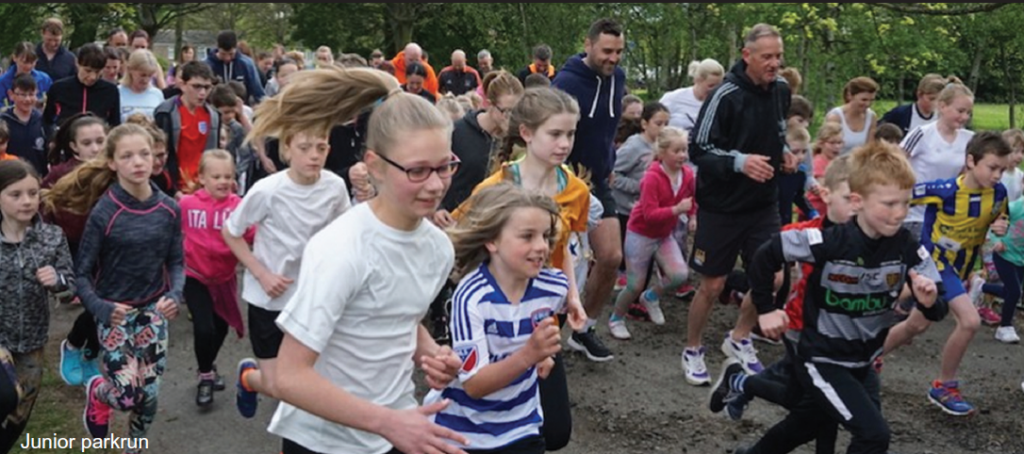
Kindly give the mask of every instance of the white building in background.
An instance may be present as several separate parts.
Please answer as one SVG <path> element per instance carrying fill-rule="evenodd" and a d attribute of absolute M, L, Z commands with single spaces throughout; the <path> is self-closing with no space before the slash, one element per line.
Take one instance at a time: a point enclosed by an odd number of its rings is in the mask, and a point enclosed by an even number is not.
<path fill-rule="evenodd" d="M 216 49 L 216 42 L 217 32 L 202 30 L 185 30 L 183 33 L 182 45 L 187 44 L 196 49 L 196 54 L 198 59 L 204 59 L 209 49 Z M 177 56 L 175 45 L 175 31 L 172 29 L 166 29 L 158 32 L 156 36 L 152 41 L 151 49 L 155 55 L 174 62 Z"/>

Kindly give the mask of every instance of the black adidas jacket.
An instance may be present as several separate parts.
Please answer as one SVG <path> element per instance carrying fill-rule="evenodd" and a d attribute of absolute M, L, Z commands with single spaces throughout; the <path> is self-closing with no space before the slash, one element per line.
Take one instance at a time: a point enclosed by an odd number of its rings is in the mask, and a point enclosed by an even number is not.
<path fill-rule="evenodd" d="M 747 155 L 755 154 L 769 156 L 776 173 L 780 172 L 785 147 L 786 115 L 790 105 L 791 92 L 786 82 L 780 77 L 766 89 L 754 84 L 746 74 L 746 63 L 740 59 L 725 77 L 723 83 L 710 94 L 703 104 L 689 139 L 689 157 L 698 166 L 696 198 L 701 210 L 717 213 L 743 213 L 773 207 L 778 203 L 777 184 L 774 178 L 763 183 L 756 182 L 742 173 L 742 165 Z"/>

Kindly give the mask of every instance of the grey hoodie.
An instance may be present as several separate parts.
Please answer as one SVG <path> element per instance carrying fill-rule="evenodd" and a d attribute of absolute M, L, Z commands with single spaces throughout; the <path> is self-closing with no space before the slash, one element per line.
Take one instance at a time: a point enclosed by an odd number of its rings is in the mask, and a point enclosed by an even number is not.
<path fill-rule="evenodd" d="M 628 216 L 631 212 L 640 195 L 640 183 L 647 169 L 653 160 L 654 152 L 654 147 L 644 139 L 641 132 L 629 137 L 617 151 L 613 172 L 614 176 L 612 180 L 612 194 L 616 204 L 617 214 Z"/>
<path fill-rule="evenodd" d="M 153 194 L 148 200 L 141 201 L 128 194 L 116 181 L 99 200 L 90 213 L 79 247 L 77 265 L 78 294 L 83 304 L 99 323 L 108 323 L 115 302 L 137 307 L 155 302 L 165 295 L 181 305 L 185 278 L 181 210 L 177 203 L 151 183 Z"/>
<path fill-rule="evenodd" d="M 16 353 L 27 353 L 43 347 L 47 342 L 50 315 L 47 292 L 62 296 L 73 294 L 76 285 L 71 256 L 66 239 L 60 227 L 40 222 L 38 218 L 26 232 L 23 241 L 16 243 L 12 242 L 0 235 L 0 346 Z M 57 287 L 45 288 L 36 277 L 36 270 L 51 265 L 57 273 Z"/>
<path fill-rule="evenodd" d="M 166 100 L 158 106 L 154 112 L 154 123 L 167 135 L 167 159 L 166 168 L 170 173 L 174 184 L 178 184 L 180 177 L 177 149 L 180 142 L 181 126 L 181 117 L 178 109 L 182 102 L 179 95 Z M 207 135 L 207 141 L 204 151 L 219 148 L 220 126 L 220 116 L 219 111 L 207 102 L 203 107 L 208 111 L 210 118 L 209 131 Z"/>

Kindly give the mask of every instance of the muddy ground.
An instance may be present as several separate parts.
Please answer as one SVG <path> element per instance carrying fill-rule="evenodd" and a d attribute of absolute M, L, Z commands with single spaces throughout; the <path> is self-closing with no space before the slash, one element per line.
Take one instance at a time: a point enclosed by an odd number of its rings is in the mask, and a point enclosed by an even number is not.
<path fill-rule="evenodd" d="M 609 363 L 592 363 L 578 353 L 566 352 L 574 425 L 572 441 L 563 453 L 730 453 L 736 446 L 751 444 L 784 414 L 782 410 L 760 401 L 750 405 L 743 422 L 732 422 L 723 414 L 713 415 L 704 407 L 709 388 L 692 387 L 684 382 L 679 358 L 683 347 L 687 302 L 674 300 L 664 302 L 667 323 L 663 326 L 630 321 L 633 341 L 612 340 L 603 324 L 598 329 L 617 357 Z M 925 398 L 930 381 L 938 372 L 938 355 L 953 322 L 949 319 L 887 358 L 882 376 L 884 412 L 893 430 L 892 452 L 901 454 L 1024 453 L 1024 392 L 1020 389 L 1024 368 L 1024 345 L 1005 345 L 993 340 L 993 328 L 982 327 L 961 368 L 963 394 L 981 410 L 972 419 L 947 416 Z M 151 452 L 180 454 L 231 453 L 273 454 L 280 450 L 280 440 L 265 432 L 276 402 L 264 398 L 255 419 L 242 419 L 234 409 L 232 389 L 217 394 L 213 408 L 203 411 L 194 405 L 195 371 L 190 322 L 183 316 L 172 322 L 169 365 L 162 385 L 159 414 L 149 437 Z M 85 434 L 80 421 L 84 394 L 81 388 L 69 387 L 51 377 L 43 390 L 51 417 L 63 406 L 68 420 L 61 430 L 38 420 L 31 428 L 38 432 L 66 431 L 57 436 L 80 437 Z M 716 306 L 706 340 L 709 349 L 708 366 L 716 375 L 724 356 L 719 350 L 721 339 L 736 319 L 736 307 Z M 54 371 L 59 342 L 79 310 L 62 307 L 54 311 L 48 363 Z M 252 353 L 247 340 L 237 340 L 232 333 L 218 362 L 232 385 L 237 360 Z M 764 362 L 780 357 L 783 348 L 758 344 Z M 116 417 L 115 434 L 124 434 L 124 415 Z M 838 452 L 844 452 L 848 437 L 841 433 Z M 19 451 L 12 452 L 81 452 L 75 451 Z M 800 453 L 813 453 L 812 447 L 805 447 Z"/>

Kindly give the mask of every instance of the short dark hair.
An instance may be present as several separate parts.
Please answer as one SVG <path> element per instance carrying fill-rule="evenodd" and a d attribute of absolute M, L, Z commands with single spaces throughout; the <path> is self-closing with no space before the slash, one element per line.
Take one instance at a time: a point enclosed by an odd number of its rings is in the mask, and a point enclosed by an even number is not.
<path fill-rule="evenodd" d="M 269 52 L 265 51 L 261 51 L 256 54 L 256 61 L 259 61 L 268 58 L 272 58 L 272 54 Z"/>
<path fill-rule="evenodd" d="M 548 87 L 552 84 L 550 80 L 545 74 L 537 73 L 532 73 L 525 78 L 524 83 L 524 88 L 541 87 Z"/>
<path fill-rule="evenodd" d="M 552 58 L 552 50 L 547 44 L 541 44 L 534 47 L 533 52 L 533 57 L 538 60 L 547 61 Z"/>
<path fill-rule="evenodd" d="M 111 46 L 104 47 L 105 60 L 117 60 L 121 61 L 124 60 L 123 56 L 120 51 L 119 48 Z"/>
<path fill-rule="evenodd" d="M 897 125 L 890 123 L 882 123 L 877 126 L 875 133 L 875 139 L 882 140 L 892 143 L 899 144 L 903 137 L 903 132 Z"/>
<path fill-rule="evenodd" d="M 800 95 L 792 95 L 791 102 L 789 110 L 786 115 L 787 119 L 796 116 L 800 116 L 809 122 L 813 119 L 813 106 L 808 99 Z"/>
<path fill-rule="evenodd" d="M 149 44 L 150 38 L 149 33 L 144 30 L 140 29 L 132 32 L 129 36 L 129 44 L 137 38 L 141 38 L 145 39 Z"/>
<path fill-rule="evenodd" d="M 35 91 L 39 88 L 35 79 L 30 73 L 24 73 L 26 74 L 21 74 L 16 77 L 13 82 L 12 88 L 18 90 L 27 91 Z"/>
<path fill-rule="evenodd" d="M 114 36 L 117 34 L 121 33 L 125 33 L 127 34 L 123 27 L 115 27 L 113 28 L 107 32 L 106 37 L 108 41 Z"/>
<path fill-rule="evenodd" d="M 588 30 L 587 37 L 592 43 L 598 40 L 601 34 L 609 34 L 617 37 L 622 36 L 623 29 L 620 23 L 610 18 L 602 18 L 593 22 Z"/>
<path fill-rule="evenodd" d="M 278 72 L 282 66 L 289 64 L 295 65 L 299 69 L 303 69 L 299 65 L 297 61 L 289 57 L 282 57 L 274 62 L 274 72 Z"/>
<path fill-rule="evenodd" d="M 97 70 L 101 70 L 105 67 L 107 58 L 105 53 L 102 47 L 95 43 L 89 43 L 79 47 L 77 54 L 77 65 Z"/>
<path fill-rule="evenodd" d="M 1012 153 L 1012 149 L 1008 142 L 1002 137 L 1001 133 L 994 131 L 983 131 L 975 134 L 968 143 L 966 149 L 969 156 L 973 157 L 974 163 L 976 164 L 983 159 L 985 155 L 994 154 L 1000 157 L 1008 156 Z"/>
<path fill-rule="evenodd" d="M 413 62 L 407 66 L 405 73 L 407 77 L 410 76 L 417 75 L 426 78 L 427 76 L 427 72 L 425 68 L 422 64 L 417 62 Z"/>
<path fill-rule="evenodd" d="M 236 80 L 233 80 L 226 83 L 226 84 L 235 94 L 237 96 L 242 99 L 247 99 L 247 91 L 245 86 L 240 82 Z"/>
<path fill-rule="evenodd" d="M 41 32 L 48 32 L 55 35 L 63 35 L 63 23 L 60 19 L 55 17 L 52 17 L 47 19 L 42 23 L 41 28 Z"/>
<path fill-rule="evenodd" d="M 33 62 L 37 61 L 37 55 L 35 52 L 35 45 L 28 41 L 24 41 L 16 44 L 12 53 L 12 57 L 17 58 L 25 58 L 28 62 Z"/>
<path fill-rule="evenodd" d="M 187 82 L 194 78 L 201 78 L 214 81 L 215 77 L 211 68 L 203 62 L 197 61 L 190 61 L 192 62 L 187 62 L 180 67 L 180 77 L 183 82 Z"/>
<path fill-rule="evenodd" d="M 236 33 L 232 30 L 224 30 L 218 34 L 216 39 L 218 48 L 224 50 L 231 50 L 237 48 L 238 42 Z"/>
<path fill-rule="evenodd" d="M 227 84 L 217 84 L 211 91 L 208 97 L 211 104 L 216 108 L 235 106 L 237 104 L 238 96 Z"/>

